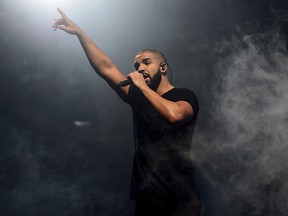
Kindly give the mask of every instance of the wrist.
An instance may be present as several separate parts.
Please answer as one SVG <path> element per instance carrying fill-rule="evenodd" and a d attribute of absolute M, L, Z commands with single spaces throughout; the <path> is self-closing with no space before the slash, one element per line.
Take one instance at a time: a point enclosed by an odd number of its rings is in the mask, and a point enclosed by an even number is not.
<path fill-rule="evenodd" d="M 148 85 L 143 85 L 139 87 L 140 91 L 145 95 L 146 94 L 150 92 L 148 91 L 152 91 Z"/>
<path fill-rule="evenodd" d="M 75 32 L 75 34 L 79 39 L 83 39 L 85 35 L 84 31 L 78 27 Z"/>

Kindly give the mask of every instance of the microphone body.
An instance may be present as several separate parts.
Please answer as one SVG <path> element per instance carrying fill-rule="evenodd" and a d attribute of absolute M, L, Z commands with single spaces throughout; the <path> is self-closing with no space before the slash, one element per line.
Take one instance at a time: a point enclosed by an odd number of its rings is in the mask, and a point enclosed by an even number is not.
<path fill-rule="evenodd" d="M 118 83 L 117 86 L 122 87 L 128 86 L 128 85 L 132 84 L 132 80 L 129 78 L 126 80 L 124 80 Z"/>
<path fill-rule="evenodd" d="M 129 85 L 133 83 L 130 77 L 128 77 L 127 80 L 124 80 L 118 83 L 117 86 L 122 87 L 128 86 Z M 142 71 L 142 74 L 144 78 L 144 79 L 148 77 L 150 75 L 144 74 Z"/>

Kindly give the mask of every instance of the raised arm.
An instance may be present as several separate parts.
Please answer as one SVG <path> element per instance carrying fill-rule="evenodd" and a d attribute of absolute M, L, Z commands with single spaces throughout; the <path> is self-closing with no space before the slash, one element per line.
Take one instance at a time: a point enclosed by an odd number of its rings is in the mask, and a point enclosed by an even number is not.
<path fill-rule="evenodd" d="M 96 45 L 88 36 L 83 30 L 72 21 L 67 16 L 63 11 L 58 8 L 59 13 L 61 14 L 62 18 L 56 19 L 52 27 L 55 30 L 59 29 L 64 31 L 72 35 L 76 35 L 78 38 L 84 50 L 91 65 L 97 74 L 101 77 L 106 80 L 106 81 L 116 92 L 125 102 L 129 87 L 130 86 L 120 87 L 117 84 L 122 81 L 127 79 L 126 78 L 113 63 L 110 57 L 109 57 L 99 48 Z"/>

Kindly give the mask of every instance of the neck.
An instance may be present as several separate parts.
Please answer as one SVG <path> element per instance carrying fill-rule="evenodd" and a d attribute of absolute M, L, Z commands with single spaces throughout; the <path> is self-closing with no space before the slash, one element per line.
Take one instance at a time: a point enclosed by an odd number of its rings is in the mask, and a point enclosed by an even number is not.
<path fill-rule="evenodd" d="M 166 79 L 162 77 L 162 79 L 156 91 L 159 95 L 162 95 L 170 90 L 174 88 L 174 86 L 169 82 L 167 78 Z"/>

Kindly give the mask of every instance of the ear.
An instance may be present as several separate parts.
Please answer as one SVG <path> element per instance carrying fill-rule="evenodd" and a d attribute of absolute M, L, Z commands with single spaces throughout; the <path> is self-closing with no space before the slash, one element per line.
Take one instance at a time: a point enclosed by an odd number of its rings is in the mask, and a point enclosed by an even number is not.
<path fill-rule="evenodd" d="M 160 63 L 161 72 L 166 72 L 167 68 L 167 64 L 163 62 Z"/>

